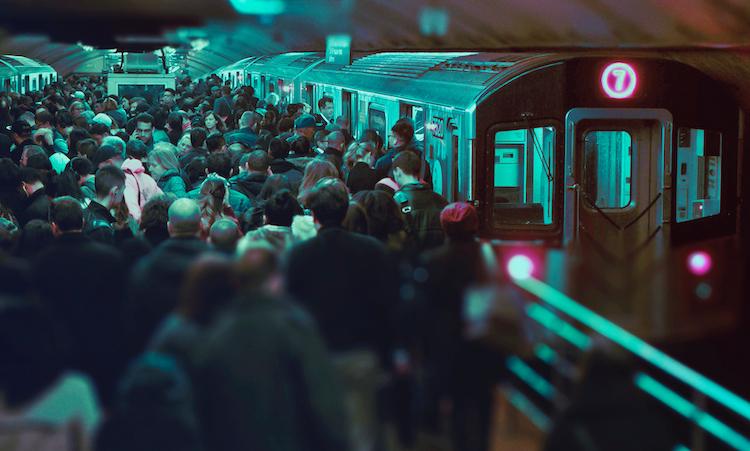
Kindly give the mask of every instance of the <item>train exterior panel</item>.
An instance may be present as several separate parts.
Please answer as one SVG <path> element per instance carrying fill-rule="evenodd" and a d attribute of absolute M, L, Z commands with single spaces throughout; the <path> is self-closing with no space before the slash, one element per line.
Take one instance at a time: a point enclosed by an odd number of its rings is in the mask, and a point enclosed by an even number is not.
<path fill-rule="evenodd" d="M 40 90 L 49 84 L 57 80 L 57 73 L 51 66 L 22 56 L 10 55 L 0 55 L 0 91 L 11 92 L 17 92 L 23 94 L 33 91 Z"/>

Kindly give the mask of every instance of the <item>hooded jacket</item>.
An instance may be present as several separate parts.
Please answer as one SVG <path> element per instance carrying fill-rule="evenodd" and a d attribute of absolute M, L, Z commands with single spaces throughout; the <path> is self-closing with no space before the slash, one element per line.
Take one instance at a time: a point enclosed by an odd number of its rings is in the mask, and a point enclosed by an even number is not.
<path fill-rule="evenodd" d="M 163 193 L 158 186 L 156 182 L 150 175 L 146 174 L 142 163 L 139 159 L 129 158 L 123 162 L 121 167 L 126 176 L 126 181 L 124 193 L 124 199 L 131 215 L 136 221 L 140 220 L 141 213 L 143 206 L 152 198 Z"/>

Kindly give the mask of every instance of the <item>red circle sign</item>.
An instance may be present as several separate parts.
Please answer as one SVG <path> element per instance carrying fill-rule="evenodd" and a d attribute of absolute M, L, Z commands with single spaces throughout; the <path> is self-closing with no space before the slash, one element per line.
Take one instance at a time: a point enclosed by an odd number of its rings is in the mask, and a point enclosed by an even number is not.
<path fill-rule="evenodd" d="M 601 85 L 604 91 L 610 98 L 621 99 L 632 97 L 637 85 L 637 76 L 633 67 L 626 63 L 620 62 L 615 62 L 607 66 L 602 73 L 601 80 Z"/>

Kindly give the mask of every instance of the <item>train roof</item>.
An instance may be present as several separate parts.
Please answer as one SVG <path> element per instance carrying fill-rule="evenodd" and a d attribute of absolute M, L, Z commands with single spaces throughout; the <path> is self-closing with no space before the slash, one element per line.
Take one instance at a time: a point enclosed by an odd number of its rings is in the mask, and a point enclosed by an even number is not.
<path fill-rule="evenodd" d="M 358 91 L 366 91 L 396 97 L 421 103 L 431 103 L 458 107 L 469 108 L 486 88 L 497 78 L 518 64 L 542 56 L 542 54 L 518 53 L 436 52 L 389 52 L 363 55 L 354 59 L 352 64 L 344 66 L 324 63 L 318 65 L 309 71 L 303 80 L 311 82 L 334 85 Z"/>
<path fill-rule="evenodd" d="M 0 62 L 4 63 L 5 68 L 10 68 L 15 73 L 25 74 L 28 73 L 38 73 L 40 72 L 55 73 L 55 71 L 51 66 L 26 57 L 14 55 L 0 55 Z"/>
<path fill-rule="evenodd" d="M 253 61 L 259 57 L 255 56 L 250 56 L 252 57 L 245 58 L 236 62 L 222 67 L 212 72 L 221 72 L 237 70 L 243 70 Z"/>
<path fill-rule="evenodd" d="M 294 78 L 311 67 L 323 61 L 324 57 L 323 53 L 319 52 L 295 52 L 282 54 L 261 56 L 252 61 L 246 68 L 249 72 L 260 72 L 273 75 L 284 78 Z"/>

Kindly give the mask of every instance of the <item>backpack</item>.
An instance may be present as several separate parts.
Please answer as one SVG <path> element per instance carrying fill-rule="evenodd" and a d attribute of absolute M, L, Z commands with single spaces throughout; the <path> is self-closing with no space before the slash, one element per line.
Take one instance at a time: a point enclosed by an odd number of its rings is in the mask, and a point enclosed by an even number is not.
<path fill-rule="evenodd" d="M 440 214 L 443 208 L 447 205 L 447 201 L 439 195 L 424 185 L 418 187 L 400 190 L 394 194 L 394 198 L 406 220 L 407 226 L 407 234 L 413 239 L 417 253 L 438 246 L 444 243 L 444 234 L 440 221 Z"/>

